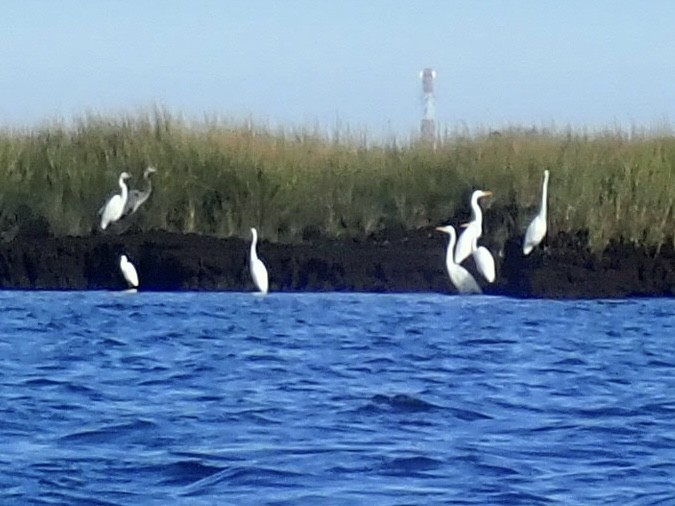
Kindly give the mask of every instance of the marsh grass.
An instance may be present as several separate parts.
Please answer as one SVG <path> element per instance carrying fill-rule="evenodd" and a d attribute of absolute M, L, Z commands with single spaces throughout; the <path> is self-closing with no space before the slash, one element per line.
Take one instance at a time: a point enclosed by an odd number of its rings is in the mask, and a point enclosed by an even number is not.
<path fill-rule="evenodd" d="M 675 138 L 668 132 L 586 132 L 507 129 L 499 133 L 453 133 L 439 138 L 435 149 L 414 140 L 402 144 L 394 141 L 370 142 L 365 134 L 349 135 L 338 131 L 329 137 L 316 130 L 278 130 L 214 120 L 191 123 L 159 109 L 133 115 L 110 117 L 88 115 L 70 124 L 52 123 L 31 130 L 0 130 L 0 233 L 6 238 L 29 223 L 44 226 L 57 235 L 86 235 L 96 229 L 97 211 L 110 193 L 117 190 L 117 178 L 122 169 L 132 172 L 131 187 L 143 186 L 142 172 L 149 163 L 158 167 L 152 197 L 131 220 L 137 228 L 247 237 L 250 226 L 256 225 L 265 239 L 293 242 L 318 234 L 330 237 L 361 237 L 386 230 L 406 231 L 448 222 L 457 224 L 468 217 L 468 198 L 472 190 L 480 187 L 495 192 L 486 212 L 487 233 L 495 243 L 503 243 L 510 235 L 521 234 L 538 207 L 543 169 L 551 170 L 549 193 L 549 233 L 587 231 L 591 249 L 602 248 L 612 239 L 645 244 L 659 248 L 673 237 L 675 186 Z M 491 222 L 491 210 L 503 219 Z"/>

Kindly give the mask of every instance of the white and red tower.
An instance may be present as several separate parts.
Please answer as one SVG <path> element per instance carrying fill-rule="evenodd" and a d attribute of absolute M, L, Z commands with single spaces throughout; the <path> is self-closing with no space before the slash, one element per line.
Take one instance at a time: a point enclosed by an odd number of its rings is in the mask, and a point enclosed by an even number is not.
<path fill-rule="evenodd" d="M 426 68 L 420 72 L 420 77 L 422 81 L 423 101 L 424 110 L 420 128 L 422 139 L 433 143 L 435 140 L 436 131 L 435 130 L 435 108 L 434 85 L 434 81 L 436 77 L 436 71 L 430 68 Z"/>

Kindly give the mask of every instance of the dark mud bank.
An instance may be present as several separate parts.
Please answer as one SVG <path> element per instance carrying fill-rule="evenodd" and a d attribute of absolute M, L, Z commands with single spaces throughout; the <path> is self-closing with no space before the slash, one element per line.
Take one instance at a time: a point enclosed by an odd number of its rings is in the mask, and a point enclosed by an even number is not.
<path fill-rule="evenodd" d="M 6 289 L 120 289 L 125 287 L 118 265 L 120 254 L 126 253 L 138 268 L 142 290 L 253 290 L 247 265 L 249 243 L 243 240 L 156 232 L 57 238 L 19 236 L 0 245 L 0 287 Z M 261 241 L 257 251 L 270 270 L 270 290 L 282 291 L 454 292 L 444 270 L 445 236 L 430 230 L 424 230 L 398 237 L 380 237 L 362 241 L 332 241 L 317 239 L 303 244 L 289 245 Z M 545 246 L 524 258 L 517 241 L 509 242 L 497 258 L 498 279 L 492 286 L 479 281 L 485 293 L 524 297 L 569 298 L 644 296 L 675 296 L 675 252 L 670 244 L 656 251 L 629 244 L 612 243 L 599 255 L 590 254 L 583 235 L 561 234 L 547 240 Z M 471 259 L 466 267 L 472 270 Z"/>

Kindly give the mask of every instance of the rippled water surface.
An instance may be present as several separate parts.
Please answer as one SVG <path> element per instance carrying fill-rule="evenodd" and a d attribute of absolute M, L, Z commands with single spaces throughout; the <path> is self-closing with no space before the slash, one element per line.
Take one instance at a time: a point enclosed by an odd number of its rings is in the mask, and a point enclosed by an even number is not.
<path fill-rule="evenodd" d="M 526 301 L 494 297 L 463 298 L 443 295 L 273 294 L 266 297 L 226 293 L 0 292 L 0 504 L 345 504 L 675 504 L 675 301 L 670 299 L 603 301 Z"/>

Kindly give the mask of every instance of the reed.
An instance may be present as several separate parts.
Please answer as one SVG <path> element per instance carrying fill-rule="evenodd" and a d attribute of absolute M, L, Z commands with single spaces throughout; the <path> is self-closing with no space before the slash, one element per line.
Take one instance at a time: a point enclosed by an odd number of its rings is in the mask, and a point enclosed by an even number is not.
<path fill-rule="evenodd" d="M 315 129 L 273 129 L 209 119 L 196 123 L 177 118 L 160 109 L 132 115 L 106 116 L 87 115 L 69 124 L 53 123 L 30 129 L 0 130 L 0 233 L 5 239 L 26 221 L 62 236 L 91 234 L 97 223 L 97 211 L 112 190 L 122 169 L 132 172 L 131 186 L 140 186 L 143 169 L 151 163 L 158 167 L 152 197 L 131 220 L 141 230 L 159 228 L 172 231 L 247 237 L 250 226 L 256 226 L 265 239 L 294 242 L 309 236 L 360 237 L 390 229 L 405 231 L 459 220 L 467 217 L 469 193 L 476 187 L 490 189 L 495 193 L 486 210 L 487 232 L 499 244 L 509 236 L 522 233 L 538 206 L 543 169 L 551 170 L 549 198 L 549 233 L 588 231 L 590 248 L 598 250 L 615 238 L 659 248 L 673 238 L 675 186 L 675 139 L 669 132 L 541 130 L 508 129 L 500 132 L 449 133 L 438 139 L 435 150 L 415 140 L 371 142 L 366 135 L 335 132 L 328 136 Z"/>

